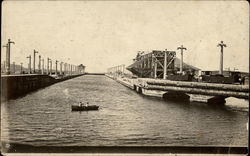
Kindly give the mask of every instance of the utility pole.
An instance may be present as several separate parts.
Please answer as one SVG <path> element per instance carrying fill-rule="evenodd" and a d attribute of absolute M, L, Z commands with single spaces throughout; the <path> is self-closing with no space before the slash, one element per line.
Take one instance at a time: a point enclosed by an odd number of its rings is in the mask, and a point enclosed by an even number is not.
<path fill-rule="evenodd" d="M 41 55 L 39 55 L 38 70 L 39 74 L 41 74 Z"/>
<path fill-rule="evenodd" d="M 29 58 L 28 69 L 30 70 L 28 71 L 30 75 L 31 73 L 31 55 L 30 55 L 26 58 Z"/>
<path fill-rule="evenodd" d="M 39 52 L 35 50 L 34 49 L 34 53 L 32 54 L 34 54 L 33 63 L 33 73 L 35 73 L 35 54 Z"/>
<path fill-rule="evenodd" d="M 20 74 L 22 74 L 22 67 L 23 63 L 21 63 L 20 70 Z"/>
<path fill-rule="evenodd" d="M 224 42 L 222 41 L 216 46 L 221 48 L 220 59 L 220 67 L 219 74 L 223 75 L 223 47 L 227 47 L 226 44 L 222 43 Z"/>
<path fill-rule="evenodd" d="M 42 59 L 42 74 L 44 74 L 44 59 Z"/>
<path fill-rule="evenodd" d="M 183 71 L 183 50 L 188 50 L 184 47 L 183 46 L 182 44 L 181 47 L 178 47 L 177 50 L 181 49 L 179 50 L 181 50 L 181 57 L 180 68 L 180 72 L 182 75 Z"/>

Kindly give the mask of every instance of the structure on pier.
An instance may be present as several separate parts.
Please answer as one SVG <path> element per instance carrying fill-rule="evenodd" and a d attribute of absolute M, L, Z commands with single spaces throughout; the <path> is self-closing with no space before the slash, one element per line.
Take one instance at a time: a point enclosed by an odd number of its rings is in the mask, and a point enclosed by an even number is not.
<path fill-rule="evenodd" d="M 166 51 L 153 50 L 153 51 L 147 54 L 142 55 L 142 53 L 138 53 L 136 58 L 134 59 L 134 63 L 127 67 L 126 69 L 130 71 L 135 75 L 139 77 L 146 78 L 159 78 L 168 79 L 169 76 L 172 75 L 187 73 L 192 74 L 199 73 L 197 72 L 201 69 L 198 68 L 183 62 L 183 73 L 179 73 L 180 69 L 181 60 L 177 58 L 176 57 L 176 52 L 174 51 L 170 51 L 164 50 Z"/>

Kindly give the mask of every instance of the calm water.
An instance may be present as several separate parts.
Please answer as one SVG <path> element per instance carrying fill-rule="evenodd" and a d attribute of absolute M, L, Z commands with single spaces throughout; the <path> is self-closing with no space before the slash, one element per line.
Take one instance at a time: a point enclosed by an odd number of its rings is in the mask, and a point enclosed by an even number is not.
<path fill-rule="evenodd" d="M 235 145 L 246 146 L 248 140 L 246 123 L 248 122 L 248 101 L 235 99 L 229 99 L 226 106 L 222 107 L 208 106 L 210 105 L 199 103 L 189 103 L 171 102 L 156 98 L 145 97 L 104 76 L 84 76 L 59 83 L 29 94 L 24 97 L 10 101 L 2 105 L 2 140 L 7 142 L 41 146 L 45 145 L 64 146 L 82 146 L 119 145 L 123 146 L 130 145 L 161 145 L 165 146 L 172 145 Z M 100 111 L 80 112 L 71 112 L 71 105 L 80 101 L 89 101 L 90 104 L 95 104 L 100 106 Z"/>

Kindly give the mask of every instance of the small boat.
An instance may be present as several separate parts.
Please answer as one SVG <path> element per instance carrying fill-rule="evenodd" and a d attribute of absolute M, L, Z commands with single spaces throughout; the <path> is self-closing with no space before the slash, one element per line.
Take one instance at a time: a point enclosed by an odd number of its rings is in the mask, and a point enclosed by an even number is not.
<path fill-rule="evenodd" d="M 78 106 L 80 105 L 73 105 L 71 107 L 73 112 L 74 111 L 85 111 L 98 110 L 99 108 L 99 106 L 95 105 L 87 105 L 89 106 L 84 105 Z"/>

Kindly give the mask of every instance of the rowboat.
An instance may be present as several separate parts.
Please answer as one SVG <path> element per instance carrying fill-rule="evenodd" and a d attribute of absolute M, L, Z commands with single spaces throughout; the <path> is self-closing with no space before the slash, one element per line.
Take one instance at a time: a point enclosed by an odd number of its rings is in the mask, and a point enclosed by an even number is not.
<path fill-rule="evenodd" d="M 73 105 L 71 107 L 73 112 L 74 111 L 85 111 L 98 110 L 99 108 L 99 106 L 95 105 L 87 105 L 89 106 L 84 105 L 78 106 L 80 105 Z"/>

